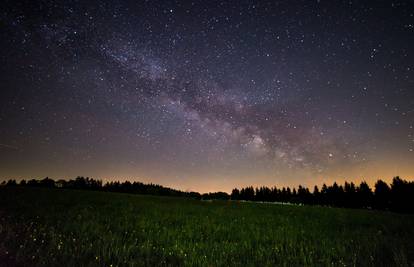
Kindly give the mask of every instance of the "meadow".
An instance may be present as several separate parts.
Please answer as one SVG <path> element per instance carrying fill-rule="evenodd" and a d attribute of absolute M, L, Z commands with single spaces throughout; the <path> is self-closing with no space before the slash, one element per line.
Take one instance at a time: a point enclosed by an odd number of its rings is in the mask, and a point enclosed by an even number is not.
<path fill-rule="evenodd" d="M 414 266 L 414 215 L 401 214 L 379 211 L 349 209 L 226 201 L 204 201 L 186 198 L 150 196 L 102 192 L 39 188 L 0 187 L 0 266 L 7 266 Z"/>

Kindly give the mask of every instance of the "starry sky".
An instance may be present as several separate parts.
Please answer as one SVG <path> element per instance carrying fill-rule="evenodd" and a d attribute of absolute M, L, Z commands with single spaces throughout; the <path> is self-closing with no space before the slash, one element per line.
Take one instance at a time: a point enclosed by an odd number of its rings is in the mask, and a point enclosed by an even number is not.
<path fill-rule="evenodd" d="M 411 181 L 414 177 L 414 5 L 413 1 L 296 1 L 58 1 L 6 1 L 0 7 L 0 180 L 15 178 L 73 178 L 80 175 L 109 180 L 152 182 L 184 190 L 209 191 L 229 191 L 233 188 L 249 185 L 290 186 L 365 180 L 370 183 L 380 178 L 388 181 L 397 174 Z"/>

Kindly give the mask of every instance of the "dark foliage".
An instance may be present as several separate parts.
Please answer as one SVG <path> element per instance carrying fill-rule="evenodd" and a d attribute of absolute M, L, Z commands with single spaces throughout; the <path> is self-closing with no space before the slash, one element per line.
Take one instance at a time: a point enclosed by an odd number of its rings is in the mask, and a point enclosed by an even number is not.
<path fill-rule="evenodd" d="M 230 199 L 230 195 L 228 193 L 224 192 L 209 192 L 211 193 L 206 193 L 201 196 L 202 199 L 205 200 L 210 200 L 214 199 L 219 200 L 228 200 Z"/>
<path fill-rule="evenodd" d="M 255 189 L 251 186 L 239 189 L 233 189 L 231 195 L 231 200 L 265 201 L 263 202 L 280 202 L 301 204 L 330 206 L 350 208 L 370 208 L 400 212 L 405 212 L 414 213 L 414 182 L 409 182 L 395 176 L 390 186 L 380 179 L 376 182 L 374 192 L 366 182 L 361 182 L 359 186 L 352 183 L 345 182 L 344 185 L 340 185 L 335 182 L 330 186 L 324 184 L 320 190 L 316 185 L 311 193 L 309 189 L 300 185 L 296 188 L 291 189 L 283 187 L 282 189 L 274 187 L 271 188 L 263 186 Z"/>
<path fill-rule="evenodd" d="M 300 185 L 296 188 L 285 187 L 281 188 L 274 187 L 270 188 L 265 186 L 255 188 L 251 186 L 239 189 L 235 188 L 230 195 L 225 192 L 218 192 L 201 194 L 197 192 L 186 192 L 161 186 L 156 184 L 146 184 L 139 182 L 110 182 L 103 184 L 101 180 L 97 180 L 86 177 L 78 177 L 73 180 L 54 180 L 47 177 L 41 180 L 32 179 L 27 181 L 23 180 L 18 183 L 14 180 L 3 181 L 0 185 L 5 186 L 21 186 L 76 189 L 140 194 L 187 197 L 208 200 L 214 199 L 223 200 L 238 200 L 268 202 L 279 202 L 299 204 L 331 206 L 337 207 L 354 208 L 362 208 L 386 210 L 409 213 L 414 213 L 414 182 L 409 182 L 398 177 L 395 177 L 390 185 L 379 179 L 376 183 L 373 191 L 366 182 L 362 182 L 358 185 L 346 182 L 342 185 L 337 184 L 336 182 L 329 186 L 324 183 L 320 189 L 315 185 L 312 192 L 306 187 Z"/>
<path fill-rule="evenodd" d="M 124 182 L 110 182 L 103 184 L 101 180 L 92 179 L 92 178 L 80 176 L 69 181 L 61 179 L 56 181 L 47 177 L 41 180 L 30 179 L 29 181 L 23 180 L 18 184 L 15 180 L 4 181 L 1 185 L 6 186 L 15 186 L 44 187 L 53 188 L 76 189 L 100 191 L 119 192 L 123 193 L 156 195 L 169 196 L 175 196 L 197 198 L 202 196 L 196 192 L 185 192 L 165 187 L 155 184 L 146 184 L 139 182 L 134 182 L 132 183 L 128 181 Z"/>

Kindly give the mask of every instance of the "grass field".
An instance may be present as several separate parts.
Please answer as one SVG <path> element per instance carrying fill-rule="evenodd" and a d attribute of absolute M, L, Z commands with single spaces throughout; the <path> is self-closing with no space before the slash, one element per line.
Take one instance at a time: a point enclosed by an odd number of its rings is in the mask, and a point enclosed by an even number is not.
<path fill-rule="evenodd" d="M 234 266 L 414 266 L 414 216 L 374 211 L 286 205 L 216 201 L 211 202 L 177 198 L 133 195 L 112 193 L 33 188 L 0 188 L 0 265 L 58 266 Z"/>

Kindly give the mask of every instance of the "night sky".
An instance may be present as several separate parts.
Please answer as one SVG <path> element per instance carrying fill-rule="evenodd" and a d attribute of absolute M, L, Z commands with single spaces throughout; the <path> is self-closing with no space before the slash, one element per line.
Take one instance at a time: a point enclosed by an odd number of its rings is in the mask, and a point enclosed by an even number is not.
<path fill-rule="evenodd" d="M 0 10 L 0 180 L 28 178 L 73 178 L 80 175 L 101 179 L 152 182 L 184 190 L 195 190 L 200 192 L 225 190 L 248 185 L 291 186 L 365 180 L 370 183 L 379 178 L 389 181 L 397 174 L 411 181 L 414 176 L 414 1 L 408 1 L 153 1 L 4 1 Z"/>

